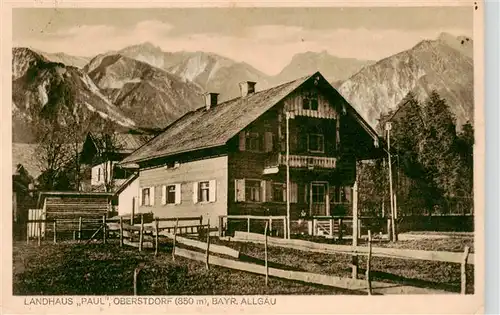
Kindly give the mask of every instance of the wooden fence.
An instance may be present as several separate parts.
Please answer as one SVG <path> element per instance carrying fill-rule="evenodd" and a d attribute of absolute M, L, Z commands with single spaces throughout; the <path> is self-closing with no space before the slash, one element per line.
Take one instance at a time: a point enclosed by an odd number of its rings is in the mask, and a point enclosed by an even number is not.
<path fill-rule="evenodd" d="M 38 212 L 33 211 L 30 219 L 26 222 L 27 226 L 26 240 L 28 244 L 30 239 L 37 238 L 39 246 L 42 239 L 48 239 L 49 236 L 55 243 L 68 234 L 72 235 L 72 239 L 80 241 L 83 239 L 90 240 L 98 236 L 103 238 L 104 243 L 110 237 L 125 237 L 124 243 L 134 246 L 138 246 L 137 242 L 133 243 L 134 237 L 140 238 L 140 231 L 142 225 L 143 237 L 145 239 L 143 243 L 144 247 L 152 248 L 151 240 L 151 236 L 158 224 L 158 231 L 172 231 L 176 226 L 178 235 L 198 234 L 203 230 L 208 230 L 208 226 L 202 224 L 203 216 L 176 218 L 157 218 L 151 223 L 145 223 L 143 215 L 140 215 L 141 221 L 141 225 L 133 225 L 125 223 L 122 218 L 109 218 L 105 215 L 100 219 L 78 217 L 78 219 L 44 219 L 41 208 Z M 191 225 L 179 225 L 179 222 L 186 222 L 184 221 L 199 222 L 199 224 Z M 163 222 L 175 222 L 175 225 L 167 225 L 159 226 Z"/>
<path fill-rule="evenodd" d="M 340 253 L 354 256 L 361 255 L 365 255 L 369 256 L 368 263 L 368 267 L 370 264 L 371 257 L 379 257 L 414 260 L 424 260 L 460 264 L 461 272 L 461 291 L 464 295 L 466 291 L 467 281 L 466 272 L 467 264 L 475 264 L 474 254 L 470 254 L 470 249 L 466 246 L 463 253 L 455 252 L 433 251 L 387 248 L 377 247 L 371 247 L 371 233 L 369 233 L 369 246 L 365 247 L 359 246 L 326 244 L 316 243 L 302 240 L 273 238 L 263 235 L 254 233 L 236 232 L 233 241 L 241 241 L 268 244 L 281 247 L 311 252 L 317 252 L 327 254 L 331 254 Z"/>
<path fill-rule="evenodd" d="M 279 227 L 282 232 L 277 234 L 282 234 L 285 239 L 287 236 L 287 216 L 266 216 L 244 215 L 219 215 L 218 233 L 220 237 L 225 236 L 233 232 L 235 232 L 228 228 L 229 220 L 239 221 L 245 222 L 246 232 L 250 233 L 252 229 L 251 226 L 252 221 L 262 221 L 265 223 L 267 222 L 270 231 L 274 231 L 277 230 L 272 228 L 277 226 L 276 222 L 278 222 L 280 226 Z M 273 227 L 273 222 L 276 224 Z"/>

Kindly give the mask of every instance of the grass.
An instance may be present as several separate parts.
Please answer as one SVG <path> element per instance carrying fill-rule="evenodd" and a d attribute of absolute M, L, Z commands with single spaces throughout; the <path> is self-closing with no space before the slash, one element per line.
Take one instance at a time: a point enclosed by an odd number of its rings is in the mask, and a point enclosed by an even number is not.
<path fill-rule="evenodd" d="M 13 291 L 15 295 L 133 295 L 133 272 L 141 263 L 145 266 L 138 276 L 138 295 L 233 295 L 278 294 L 341 294 L 347 292 L 337 289 L 271 278 L 268 287 L 265 286 L 264 276 L 215 267 L 207 271 L 203 263 L 177 257 L 174 262 L 169 251 L 163 250 L 155 257 L 152 251 L 139 252 L 134 248 L 125 247 L 121 248 L 116 244 L 80 244 L 76 243 L 44 244 L 40 247 L 34 244 L 27 245 L 21 242 L 15 242 L 13 249 Z"/>
<path fill-rule="evenodd" d="M 343 290 L 272 278 L 266 288 L 263 276 L 217 267 L 206 270 L 204 263 L 178 257 L 173 261 L 169 247 L 162 248 L 156 257 L 150 249 L 139 253 L 136 248 L 126 247 L 120 248 L 116 242 L 110 244 L 94 243 L 89 244 L 68 242 L 55 244 L 46 243 L 39 247 L 33 242 L 27 245 L 23 242 L 15 242 L 13 248 L 13 274 L 14 278 L 13 291 L 15 295 L 65 295 L 133 295 L 133 270 L 140 265 L 145 266 L 138 278 L 138 294 L 147 295 L 174 295 L 295 294 L 354 294 Z M 460 268 L 458 264 L 413 260 L 408 260 L 374 257 L 372 261 L 372 280 L 382 281 L 456 292 L 460 292 Z M 270 267 L 298 270 L 337 276 L 350 277 L 352 257 L 344 254 L 330 255 L 270 246 L 268 251 Z M 373 246 L 430 250 L 462 251 L 465 244 L 473 248 L 473 240 L 469 238 L 448 238 L 444 239 L 400 241 L 396 243 L 376 242 Z M 264 265 L 264 246 L 259 244 L 222 241 L 214 238 L 213 242 L 241 250 L 241 260 Z M 473 266 L 469 265 L 467 270 L 469 282 L 468 293 L 473 293 Z M 360 278 L 364 277 L 365 256 L 359 256 Z"/>

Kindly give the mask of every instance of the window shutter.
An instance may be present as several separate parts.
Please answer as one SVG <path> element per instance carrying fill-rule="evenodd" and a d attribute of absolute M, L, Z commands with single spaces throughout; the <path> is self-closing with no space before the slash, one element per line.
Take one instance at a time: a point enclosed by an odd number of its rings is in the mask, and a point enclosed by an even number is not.
<path fill-rule="evenodd" d="M 167 186 L 165 185 L 163 185 L 161 190 L 162 192 L 162 205 L 165 205 L 167 201 Z"/>
<path fill-rule="evenodd" d="M 155 202 L 155 187 L 153 186 L 151 187 L 150 188 L 150 205 L 153 206 Z"/>
<path fill-rule="evenodd" d="M 269 152 L 273 151 L 273 133 L 271 132 L 265 132 L 264 135 L 264 148 L 265 152 Z"/>
<path fill-rule="evenodd" d="M 264 182 L 266 183 L 265 189 L 266 195 L 265 194 L 266 201 L 271 202 L 273 201 L 273 196 L 272 181 L 268 181 Z"/>
<path fill-rule="evenodd" d="M 181 202 L 181 184 L 175 184 L 175 204 L 180 204 Z"/>
<path fill-rule="evenodd" d="M 236 179 L 235 182 L 235 201 L 237 202 L 241 201 L 245 201 L 245 180 L 243 179 Z"/>
<path fill-rule="evenodd" d="M 291 182 L 290 185 L 290 203 L 297 203 L 298 199 L 298 186 L 296 182 Z"/>
<path fill-rule="evenodd" d="M 139 207 L 142 206 L 142 201 L 143 189 L 145 188 L 139 188 L 139 193 L 138 195 L 139 199 L 138 197 L 139 202 L 138 205 Z"/>
<path fill-rule="evenodd" d="M 210 180 L 209 183 L 209 202 L 215 202 L 216 200 L 216 180 Z"/>
<path fill-rule="evenodd" d="M 304 186 L 304 203 L 309 204 L 310 202 L 310 193 L 309 188 L 310 190 L 310 185 L 307 183 L 305 183 Z"/>
<path fill-rule="evenodd" d="M 193 197 L 193 203 L 198 203 L 198 182 L 194 182 L 193 185 L 193 194 L 192 199 Z"/>
<path fill-rule="evenodd" d="M 263 179 L 260 183 L 261 202 L 266 202 L 267 200 L 266 183 L 265 179 L 264 181 Z"/>
<path fill-rule="evenodd" d="M 239 150 L 241 151 L 245 151 L 246 149 L 246 133 L 245 131 L 241 131 L 239 134 Z"/>
<path fill-rule="evenodd" d="M 351 202 L 351 187 L 343 187 L 345 195 L 345 198 L 347 202 Z"/>

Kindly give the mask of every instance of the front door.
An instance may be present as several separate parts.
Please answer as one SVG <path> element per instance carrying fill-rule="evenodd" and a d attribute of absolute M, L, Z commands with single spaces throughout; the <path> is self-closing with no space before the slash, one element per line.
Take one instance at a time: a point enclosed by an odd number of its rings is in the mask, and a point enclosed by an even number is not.
<path fill-rule="evenodd" d="M 310 199 L 311 197 L 310 203 L 311 207 L 310 211 L 312 216 L 328 216 L 328 183 L 322 182 L 312 182 L 310 186 Z"/>

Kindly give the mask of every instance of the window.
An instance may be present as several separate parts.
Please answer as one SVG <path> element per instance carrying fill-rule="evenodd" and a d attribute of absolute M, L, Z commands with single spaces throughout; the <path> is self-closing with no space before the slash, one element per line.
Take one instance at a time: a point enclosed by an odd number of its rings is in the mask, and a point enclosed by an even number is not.
<path fill-rule="evenodd" d="M 101 181 L 101 169 L 99 166 L 98 168 L 97 181 Z"/>
<path fill-rule="evenodd" d="M 313 110 L 317 111 L 318 109 L 318 95 L 315 93 L 308 93 L 310 94 L 306 94 L 303 98 L 303 109 L 306 110 Z"/>
<path fill-rule="evenodd" d="M 166 198 L 165 203 L 168 204 L 174 204 L 175 202 L 176 193 L 176 189 L 175 185 L 170 185 L 166 186 L 165 192 L 167 193 L 165 194 Z"/>
<path fill-rule="evenodd" d="M 202 181 L 193 183 L 193 202 L 196 203 L 206 203 L 215 202 L 216 200 L 216 181 L 214 180 L 211 180 L 207 181 Z"/>
<path fill-rule="evenodd" d="M 145 206 L 150 206 L 154 205 L 154 187 L 146 187 L 148 188 L 143 188 L 141 189 L 140 200 L 140 205 Z"/>
<path fill-rule="evenodd" d="M 259 180 L 245 180 L 245 199 L 246 201 L 257 202 L 261 202 L 262 200 L 262 194 L 261 181 Z"/>
<path fill-rule="evenodd" d="M 308 134 L 308 151 L 311 152 L 324 152 L 324 138 L 322 134 Z"/>
<path fill-rule="evenodd" d="M 208 202 L 209 200 L 209 196 L 210 188 L 208 180 L 203 182 L 200 182 L 199 185 L 200 189 L 199 190 L 199 196 L 198 200 L 201 202 Z"/>
<path fill-rule="evenodd" d="M 246 150 L 251 151 L 262 151 L 262 140 L 260 134 L 256 132 L 248 132 L 246 138 Z"/>
<path fill-rule="evenodd" d="M 312 202 L 315 203 L 324 203 L 325 201 L 325 192 L 326 192 L 325 188 L 325 184 L 312 184 Z"/>
<path fill-rule="evenodd" d="M 276 202 L 285 202 L 286 200 L 286 192 L 285 185 L 281 183 L 273 183 L 272 186 L 272 200 Z"/>

